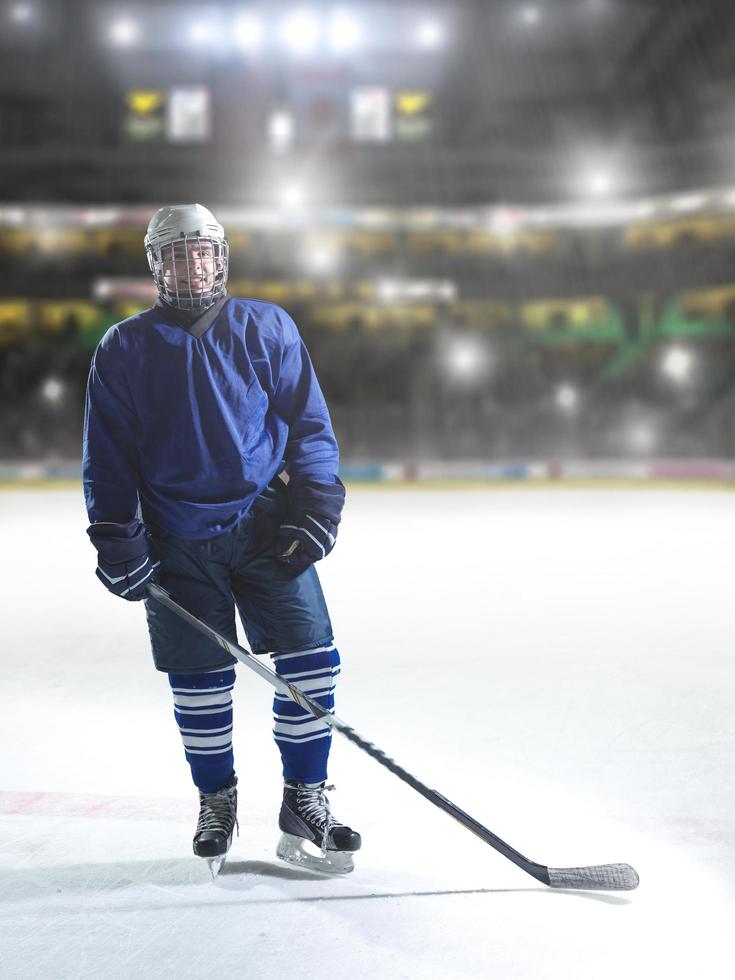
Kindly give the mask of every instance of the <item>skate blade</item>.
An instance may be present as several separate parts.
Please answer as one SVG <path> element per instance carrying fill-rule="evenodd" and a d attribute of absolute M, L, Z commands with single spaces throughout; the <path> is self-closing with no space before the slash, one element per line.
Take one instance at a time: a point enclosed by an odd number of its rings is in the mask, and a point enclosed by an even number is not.
<path fill-rule="evenodd" d="M 213 881 L 217 878 L 226 860 L 226 855 L 221 855 L 221 856 L 206 859 L 211 876 Z"/>
<path fill-rule="evenodd" d="M 278 858 L 292 865 L 327 875 L 341 875 L 351 873 L 354 869 L 354 860 L 352 852 L 340 851 L 330 851 L 322 852 L 312 844 L 304 839 L 291 834 L 283 833 L 277 846 L 276 853 Z"/>

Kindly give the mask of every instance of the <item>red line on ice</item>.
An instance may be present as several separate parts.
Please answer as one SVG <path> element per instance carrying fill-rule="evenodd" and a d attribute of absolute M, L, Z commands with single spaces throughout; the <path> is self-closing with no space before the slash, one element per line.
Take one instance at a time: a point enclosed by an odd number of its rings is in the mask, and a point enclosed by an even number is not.
<path fill-rule="evenodd" d="M 28 792 L 0 790 L 0 815 L 14 815 L 68 817 L 84 817 L 131 820 L 173 821 L 190 819 L 195 807 L 194 802 L 178 799 L 143 797 L 123 797 L 88 794 L 78 794 L 47 792 Z"/>

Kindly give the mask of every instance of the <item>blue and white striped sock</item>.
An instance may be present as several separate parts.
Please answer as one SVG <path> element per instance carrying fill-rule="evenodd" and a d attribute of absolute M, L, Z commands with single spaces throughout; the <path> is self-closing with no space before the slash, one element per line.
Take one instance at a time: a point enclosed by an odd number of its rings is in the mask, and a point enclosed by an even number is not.
<path fill-rule="evenodd" d="M 234 770 L 234 759 L 232 747 L 232 727 L 233 723 L 232 692 L 235 681 L 235 670 L 232 667 L 208 672 L 185 674 L 172 673 L 168 675 L 174 698 L 174 713 L 184 745 L 186 758 L 190 766 L 194 783 L 203 793 L 212 793 L 221 788 L 230 778 Z"/>
<path fill-rule="evenodd" d="M 331 745 L 331 728 L 298 705 L 287 695 L 276 694 L 273 702 L 274 722 L 274 737 L 281 754 L 284 778 L 312 784 L 322 783 L 327 777 L 327 762 Z M 285 679 L 292 682 L 333 714 L 334 708 L 334 691 L 336 679 L 340 672 L 340 659 L 338 651 L 333 644 L 297 652 L 273 655 L 276 672 Z"/>

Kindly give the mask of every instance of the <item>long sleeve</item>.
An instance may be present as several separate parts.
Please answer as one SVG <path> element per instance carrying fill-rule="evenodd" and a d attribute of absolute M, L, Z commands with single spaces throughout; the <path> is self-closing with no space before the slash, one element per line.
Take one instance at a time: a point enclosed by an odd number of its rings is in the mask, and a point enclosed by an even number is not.
<path fill-rule="evenodd" d="M 284 334 L 281 358 L 273 400 L 276 410 L 289 427 L 285 456 L 290 479 L 295 486 L 308 481 L 332 484 L 336 482 L 339 465 L 339 452 L 327 406 L 307 350 L 291 318 L 280 310 Z"/>
<path fill-rule="evenodd" d="M 139 479 L 136 437 L 136 417 L 120 361 L 120 341 L 118 332 L 113 328 L 102 340 L 95 351 L 87 384 L 83 437 L 83 478 L 85 501 L 90 522 L 110 522 L 127 523 L 137 512 Z"/>

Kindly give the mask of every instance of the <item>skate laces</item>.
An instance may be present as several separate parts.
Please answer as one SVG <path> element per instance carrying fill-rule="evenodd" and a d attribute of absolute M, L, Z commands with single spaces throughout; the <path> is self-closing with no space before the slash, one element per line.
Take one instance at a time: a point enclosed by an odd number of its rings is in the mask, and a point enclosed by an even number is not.
<path fill-rule="evenodd" d="M 297 786 L 297 799 L 299 809 L 305 819 L 312 822 L 322 830 L 321 850 L 326 853 L 329 834 L 333 828 L 342 825 L 332 816 L 326 792 L 335 790 L 335 785 L 311 788 L 303 786 Z"/>
<path fill-rule="evenodd" d="M 234 787 L 225 787 L 211 794 L 200 793 L 200 811 L 196 833 L 207 831 L 223 831 L 228 835 L 232 829 L 233 822 L 239 835 L 239 825 L 236 814 L 235 799 L 234 795 L 236 791 Z"/>

